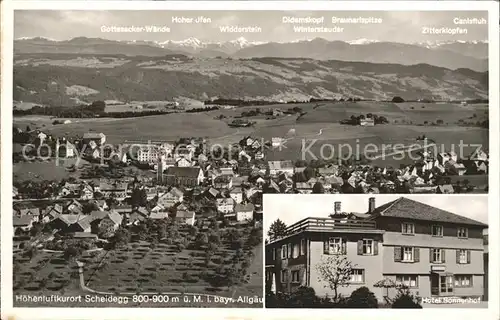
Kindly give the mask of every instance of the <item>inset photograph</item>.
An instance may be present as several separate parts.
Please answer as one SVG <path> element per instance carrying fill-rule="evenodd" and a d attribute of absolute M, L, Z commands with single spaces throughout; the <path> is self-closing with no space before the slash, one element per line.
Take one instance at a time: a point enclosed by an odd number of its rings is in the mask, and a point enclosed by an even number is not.
<path fill-rule="evenodd" d="M 432 196 L 412 195 L 403 197 L 392 195 L 367 196 L 363 195 L 264 195 L 264 230 L 266 234 L 265 256 L 266 280 L 265 308 L 434 308 L 438 307 L 459 308 L 488 308 L 488 205 L 487 196 L 472 195 L 462 196 Z"/>

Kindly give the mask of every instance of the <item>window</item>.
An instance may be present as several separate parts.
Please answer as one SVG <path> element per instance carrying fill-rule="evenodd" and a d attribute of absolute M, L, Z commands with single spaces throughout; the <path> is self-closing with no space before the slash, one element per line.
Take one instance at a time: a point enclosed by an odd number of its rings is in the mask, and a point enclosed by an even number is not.
<path fill-rule="evenodd" d="M 296 243 L 294 244 L 293 245 L 293 252 L 292 257 L 294 258 L 298 258 L 299 255 L 300 245 Z"/>
<path fill-rule="evenodd" d="M 352 271 L 350 281 L 352 283 L 364 283 L 364 269 L 352 269 Z"/>
<path fill-rule="evenodd" d="M 281 273 L 281 283 L 287 283 L 288 281 L 288 275 L 287 270 L 282 270 Z"/>
<path fill-rule="evenodd" d="M 402 261 L 409 262 L 413 262 L 414 260 L 414 248 L 412 247 L 403 247 L 402 250 L 403 255 L 402 256 Z"/>
<path fill-rule="evenodd" d="M 470 251 L 468 250 L 460 249 L 462 250 L 457 250 L 457 263 L 460 264 L 466 264 L 470 263 Z"/>
<path fill-rule="evenodd" d="M 271 273 L 270 272 L 266 272 L 266 281 L 269 281 L 271 277 Z"/>
<path fill-rule="evenodd" d="M 442 237 L 443 235 L 443 227 L 438 225 L 433 225 L 432 228 L 432 236 Z"/>
<path fill-rule="evenodd" d="M 416 275 L 398 275 L 400 276 L 396 276 L 396 282 L 401 283 L 408 287 L 409 288 L 417 288 L 418 286 L 418 276 Z"/>
<path fill-rule="evenodd" d="M 457 233 L 458 238 L 468 238 L 468 228 L 463 227 L 459 227 Z"/>
<path fill-rule="evenodd" d="M 405 234 L 414 234 L 414 224 L 412 223 L 403 223 L 402 226 L 402 233 Z"/>
<path fill-rule="evenodd" d="M 366 255 L 373 255 L 374 253 L 374 241 L 370 239 L 363 239 L 362 250 L 363 254 Z"/>
<path fill-rule="evenodd" d="M 431 248 L 431 262 L 434 263 L 443 263 L 445 262 L 444 257 L 444 250 L 442 249 L 435 248 Z"/>
<path fill-rule="evenodd" d="M 287 245 L 282 245 L 281 250 L 281 257 L 282 259 L 286 259 L 287 257 Z"/>
<path fill-rule="evenodd" d="M 455 275 L 455 287 L 471 287 L 472 285 L 472 276 L 470 275 Z"/>
<path fill-rule="evenodd" d="M 272 251 L 272 259 L 273 261 L 276 260 L 276 248 L 273 248 Z"/>
<path fill-rule="evenodd" d="M 306 243 L 305 239 L 301 239 L 300 246 L 300 255 L 305 255 L 306 253 Z"/>
<path fill-rule="evenodd" d="M 299 277 L 299 272 L 297 269 L 296 271 L 292 271 L 291 274 L 292 279 L 291 282 L 294 283 L 298 283 L 300 282 Z"/>
<path fill-rule="evenodd" d="M 288 243 L 287 248 L 287 258 L 291 258 L 292 256 L 292 244 L 290 243 Z"/>
<path fill-rule="evenodd" d="M 329 241 L 328 253 L 331 254 L 345 254 L 345 240 L 344 242 L 342 238 L 330 238 Z"/>

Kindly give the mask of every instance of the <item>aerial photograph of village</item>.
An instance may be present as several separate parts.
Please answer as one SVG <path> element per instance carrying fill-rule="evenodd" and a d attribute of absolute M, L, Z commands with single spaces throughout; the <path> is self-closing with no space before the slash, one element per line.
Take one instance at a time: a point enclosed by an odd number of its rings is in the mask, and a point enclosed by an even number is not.
<path fill-rule="evenodd" d="M 265 293 L 263 215 L 263 194 L 488 194 L 488 25 L 479 23 L 457 28 L 454 12 L 291 12 L 269 11 L 21 11 L 14 13 L 13 138 L 13 302 L 15 307 L 217 307 L 262 308 Z M 422 32 L 423 25 L 407 23 L 416 16 L 430 25 L 457 31 L 435 38 Z M 483 22 L 488 12 L 468 12 L 468 18 Z"/>

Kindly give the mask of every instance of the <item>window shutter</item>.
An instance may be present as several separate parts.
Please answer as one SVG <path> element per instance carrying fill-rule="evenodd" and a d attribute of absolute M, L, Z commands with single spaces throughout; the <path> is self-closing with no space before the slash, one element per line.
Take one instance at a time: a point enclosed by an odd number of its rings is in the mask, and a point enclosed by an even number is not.
<path fill-rule="evenodd" d="M 446 251 L 445 249 L 441 249 L 442 253 L 441 251 L 442 255 L 442 258 L 441 256 L 442 260 L 442 263 L 445 263 L 446 262 L 446 258 L 445 255 Z"/>
<path fill-rule="evenodd" d="M 342 254 L 346 254 L 347 253 L 346 246 L 347 245 L 346 240 L 342 239 L 341 242 Z"/>
<path fill-rule="evenodd" d="M 324 254 L 328 254 L 329 252 L 329 245 L 328 240 L 325 240 L 324 243 Z"/>
<path fill-rule="evenodd" d="M 433 261 L 433 248 L 430 248 L 429 251 L 429 260 L 431 264 Z"/>
<path fill-rule="evenodd" d="M 469 250 L 467 250 L 467 264 L 470 264 L 471 262 L 471 251 Z"/>
<path fill-rule="evenodd" d="M 363 240 L 358 240 L 357 245 L 357 253 L 358 255 L 362 255 L 363 253 Z"/>
<path fill-rule="evenodd" d="M 394 261 L 396 262 L 400 262 L 402 259 L 402 247 L 394 247 Z"/>
<path fill-rule="evenodd" d="M 460 250 L 456 250 L 456 263 L 459 264 L 460 262 Z"/>
<path fill-rule="evenodd" d="M 414 262 L 419 262 L 420 260 L 420 255 L 419 248 L 414 248 Z"/>
<path fill-rule="evenodd" d="M 299 272 L 299 284 L 300 282 L 302 286 L 306 286 L 306 284 L 305 269 L 300 269 Z"/>
<path fill-rule="evenodd" d="M 373 253 L 374 255 L 378 255 L 378 241 L 375 241 L 374 239 L 373 244 Z"/>

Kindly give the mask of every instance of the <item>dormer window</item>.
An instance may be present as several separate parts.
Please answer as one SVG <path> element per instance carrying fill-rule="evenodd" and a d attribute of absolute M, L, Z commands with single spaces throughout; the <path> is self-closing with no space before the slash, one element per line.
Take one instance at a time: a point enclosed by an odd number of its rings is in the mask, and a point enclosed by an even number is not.
<path fill-rule="evenodd" d="M 457 231 L 457 234 L 458 238 L 468 238 L 468 228 L 464 227 L 459 227 Z"/>
<path fill-rule="evenodd" d="M 443 227 L 439 225 L 433 225 L 432 228 L 432 236 L 441 237 L 443 236 Z"/>
<path fill-rule="evenodd" d="M 402 223 L 402 234 L 413 235 L 415 232 L 415 228 L 413 223 Z"/>

